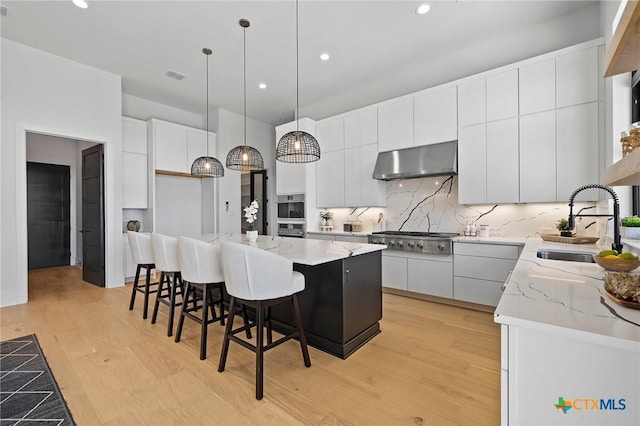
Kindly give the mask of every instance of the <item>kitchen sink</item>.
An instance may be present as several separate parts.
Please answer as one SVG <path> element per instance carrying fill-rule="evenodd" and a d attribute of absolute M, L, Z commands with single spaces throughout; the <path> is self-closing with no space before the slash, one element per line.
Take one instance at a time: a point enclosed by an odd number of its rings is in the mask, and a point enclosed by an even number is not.
<path fill-rule="evenodd" d="M 549 250 L 537 250 L 537 257 L 539 258 L 553 260 L 571 261 L 576 262 L 591 263 L 595 263 L 592 253 L 578 252 L 569 252 Z"/>

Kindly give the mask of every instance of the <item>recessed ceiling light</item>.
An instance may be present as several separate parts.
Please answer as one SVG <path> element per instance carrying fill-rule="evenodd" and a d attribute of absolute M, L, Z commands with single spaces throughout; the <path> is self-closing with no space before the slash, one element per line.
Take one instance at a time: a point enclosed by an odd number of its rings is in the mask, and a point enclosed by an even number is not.
<path fill-rule="evenodd" d="M 266 89 L 267 87 L 268 86 L 264 83 L 259 83 L 258 86 L 260 89 Z"/>
<path fill-rule="evenodd" d="M 425 4 L 420 5 L 416 10 L 416 13 L 422 15 L 423 15 L 429 12 L 430 8 L 430 5 L 425 3 Z"/>
<path fill-rule="evenodd" d="M 84 0 L 72 0 L 73 4 L 80 8 L 84 9 L 88 8 L 88 5 L 86 1 Z"/>
<path fill-rule="evenodd" d="M 327 61 L 330 57 L 331 56 L 327 53 L 323 53 L 320 55 L 320 59 L 324 61 Z"/>

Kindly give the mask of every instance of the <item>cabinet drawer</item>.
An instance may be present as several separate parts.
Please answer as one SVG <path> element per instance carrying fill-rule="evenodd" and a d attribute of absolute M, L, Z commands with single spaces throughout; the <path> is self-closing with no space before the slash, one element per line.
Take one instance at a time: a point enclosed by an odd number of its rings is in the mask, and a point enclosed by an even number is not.
<path fill-rule="evenodd" d="M 340 235 L 336 235 L 335 237 L 335 241 L 353 242 L 360 243 L 367 243 L 368 239 L 368 237 L 364 236 Z"/>
<path fill-rule="evenodd" d="M 459 255 L 474 256 L 517 260 L 519 257 L 520 247 L 515 245 L 488 244 L 468 243 L 462 243 L 454 243 L 454 254 Z"/>
<path fill-rule="evenodd" d="M 408 259 L 408 290 L 414 292 L 446 298 L 453 298 L 453 283 L 452 264 L 448 262 L 441 262 L 413 259 Z"/>
<path fill-rule="evenodd" d="M 517 262 L 515 260 L 469 256 L 454 255 L 454 276 L 473 278 L 485 280 L 496 281 L 503 284 L 508 275 L 514 268 Z"/>
<path fill-rule="evenodd" d="M 402 257 L 386 256 L 382 255 L 382 286 L 384 287 L 407 290 L 407 259 Z"/>
<path fill-rule="evenodd" d="M 455 276 L 454 278 L 453 299 L 496 307 L 502 294 L 500 282 L 490 281 L 486 280 Z"/>

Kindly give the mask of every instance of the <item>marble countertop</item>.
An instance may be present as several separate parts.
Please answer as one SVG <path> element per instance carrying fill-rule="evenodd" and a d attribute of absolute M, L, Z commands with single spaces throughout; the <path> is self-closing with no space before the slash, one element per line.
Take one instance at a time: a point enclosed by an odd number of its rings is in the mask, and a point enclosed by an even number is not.
<path fill-rule="evenodd" d="M 250 243 L 244 234 L 207 234 L 196 237 L 205 241 L 216 243 L 224 240 L 251 245 L 273 252 L 289 259 L 295 263 L 313 266 L 349 257 L 382 250 L 386 248 L 386 245 L 348 242 L 324 240 L 270 236 L 259 235 L 256 243 Z"/>
<path fill-rule="evenodd" d="M 640 311 L 621 306 L 608 297 L 604 289 L 603 279 L 605 271 L 595 263 L 585 263 L 542 259 L 537 257 L 537 252 L 540 248 L 560 251 L 598 253 L 609 245 L 584 244 L 576 245 L 546 242 L 536 239 L 531 239 L 526 242 L 519 260 L 508 281 L 502 296 L 494 314 L 496 322 L 555 333 L 576 338 L 586 339 L 599 343 L 621 348 L 640 351 Z"/>

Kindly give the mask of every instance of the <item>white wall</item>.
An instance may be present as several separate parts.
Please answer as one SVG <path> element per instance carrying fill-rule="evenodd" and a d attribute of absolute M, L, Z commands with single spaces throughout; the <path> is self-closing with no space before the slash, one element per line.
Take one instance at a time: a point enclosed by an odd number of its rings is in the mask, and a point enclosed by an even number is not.
<path fill-rule="evenodd" d="M 202 114 L 197 114 L 163 104 L 155 102 L 124 93 L 122 93 L 122 115 L 133 118 L 139 119 L 145 121 L 154 118 L 201 129 L 204 129 L 206 124 Z M 211 124 L 210 125 L 210 131 L 213 131 Z"/>
<path fill-rule="evenodd" d="M 264 163 L 268 178 L 267 185 L 269 229 L 275 229 L 276 217 L 275 176 L 275 129 L 272 125 L 248 118 L 247 123 L 247 144 L 259 150 L 263 157 Z M 226 232 L 239 233 L 243 206 L 240 205 L 240 172 L 225 168 L 225 177 L 217 179 L 218 191 L 218 232 Z M 225 165 L 227 153 L 233 148 L 244 143 L 244 116 L 222 109 L 218 109 L 217 118 L 217 158 Z"/>
<path fill-rule="evenodd" d="M 28 302 L 27 280 L 26 172 L 26 131 L 74 139 L 105 143 L 105 202 L 106 286 L 111 287 L 123 285 L 121 226 L 121 174 L 120 170 L 121 136 L 121 80 L 119 76 L 50 54 L 6 39 L 2 39 L 2 118 L 1 171 L 2 227 L 1 256 L 0 305 L 4 306 Z"/>

